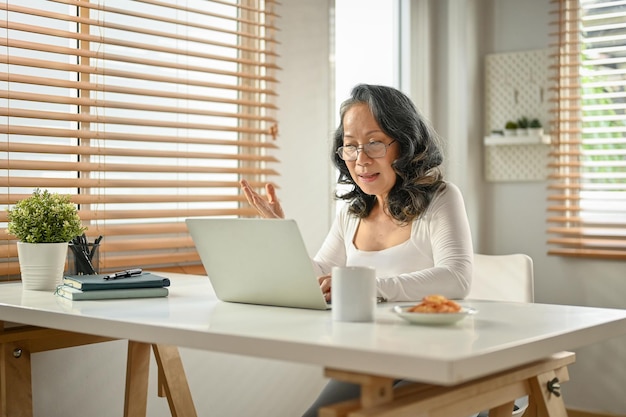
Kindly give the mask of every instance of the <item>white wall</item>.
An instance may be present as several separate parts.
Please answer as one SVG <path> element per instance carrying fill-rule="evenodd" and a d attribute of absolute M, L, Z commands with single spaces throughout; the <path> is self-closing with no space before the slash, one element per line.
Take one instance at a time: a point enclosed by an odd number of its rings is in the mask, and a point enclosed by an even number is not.
<path fill-rule="evenodd" d="M 426 82 L 413 85 L 431 89 L 424 107 L 432 110 L 431 120 L 448 143 L 448 173 L 463 189 L 477 250 L 492 254 L 522 252 L 532 255 L 535 265 L 537 302 L 626 308 L 626 263 L 618 262 L 565 259 L 546 256 L 545 213 L 546 182 L 488 183 L 482 180 L 482 59 L 486 53 L 546 48 L 549 44 L 548 0 L 413 0 L 416 6 L 428 11 L 431 30 L 428 41 L 433 50 L 432 62 L 414 59 L 413 78 L 426 73 Z M 333 0 L 287 0 L 281 6 L 281 39 L 280 128 L 278 156 L 282 162 L 279 194 L 287 215 L 297 219 L 311 253 L 318 248 L 330 224 L 332 205 L 330 184 L 333 180 L 327 154 L 331 130 L 331 80 L 329 68 L 329 7 Z M 314 397 L 324 381 L 318 368 L 219 354 L 182 350 L 183 358 L 199 415 L 240 416 L 297 416 Z M 75 348 L 34 355 L 35 415 L 39 417 L 94 415 L 101 417 L 122 415 L 125 342 L 115 342 L 97 347 Z M 593 411 L 626 414 L 623 389 L 626 384 L 626 337 L 621 337 L 577 351 L 577 363 L 570 368 L 571 381 L 562 386 L 567 407 Z M 169 416 L 166 400 L 157 398 L 153 381 L 150 388 L 149 415 L 154 417 Z M 54 387 L 44 386 L 43 381 L 49 381 L 62 375 Z M 67 401 L 68 397 L 82 399 L 78 404 Z M 419 40 L 414 39 L 410 48 L 415 51 Z"/>
<path fill-rule="evenodd" d="M 284 69 L 280 72 L 279 97 L 279 123 L 280 135 L 278 140 L 279 150 L 276 155 L 280 161 L 281 176 L 278 180 L 280 187 L 279 194 L 286 216 L 297 220 L 310 253 L 317 251 L 325 236 L 333 214 L 330 163 L 332 101 L 333 89 L 330 72 L 330 10 L 331 0 L 291 0 L 280 6 L 281 24 L 279 54 L 283 57 L 278 64 Z"/>

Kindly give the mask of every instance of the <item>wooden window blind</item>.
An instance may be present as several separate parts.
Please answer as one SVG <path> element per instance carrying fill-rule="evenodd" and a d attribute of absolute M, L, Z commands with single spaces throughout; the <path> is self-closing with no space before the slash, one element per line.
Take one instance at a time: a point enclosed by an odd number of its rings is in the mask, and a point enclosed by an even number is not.
<path fill-rule="evenodd" d="M 105 0 L 0 0 L 0 152 L 1 156 L 0 219 L 0 279 L 20 278 L 15 239 L 6 233 L 7 217 L 6 208 L 40 188 L 68 195 L 77 204 L 90 241 L 102 234 L 99 265 L 102 272 L 134 267 L 195 273 L 203 271 L 184 221 L 189 216 L 246 216 L 255 214 L 239 190 L 238 180 L 245 177 L 258 188 L 276 174 L 272 152 L 277 134 L 276 109 L 276 3 L 270 0 Z"/>
<path fill-rule="evenodd" d="M 548 233 L 549 254 L 553 255 L 613 259 L 626 259 L 626 23 L 626 6 L 624 2 L 612 0 L 557 0 L 555 13 L 557 32 L 555 110 L 552 128 L 553 138 L 550 166 Z"/>

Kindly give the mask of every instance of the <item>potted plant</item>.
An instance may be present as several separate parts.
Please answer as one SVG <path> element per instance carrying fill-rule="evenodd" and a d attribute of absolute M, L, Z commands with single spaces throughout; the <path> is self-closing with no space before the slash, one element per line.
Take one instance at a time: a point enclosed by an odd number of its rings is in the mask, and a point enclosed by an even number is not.
<path fill-rule="evenodd" d="M 20 270 L 24 289 L 45 290 L 54 290 L 61 281 L 63 276 L 69 241 L 87 229 L 82 224 L 76 207 L 70 200 L 69 196 L 61 195 L 44 190 L 36 189 L 31 196 L 17 202 L 13 207 L 8 209 L 8 223 L 7 232 L 17 238 L 18 257 L 20 265 Z"/>
<path fill-rule="evenodd" d="M 538 136 L 542 136 L 543 134 L 543 130 L 541 122 L 536 118 L 535 118 L 530 121 L 529 126 L 529 135 Z"/>
<path fill-rule="evenodd" d="M 517 131 L 517 123 L 511 120 L 510 120 L 506 122 L 504 132 L 505 136 L 515 136 Z"/>
<path fill-rule="evenodd" d="M 517 134 L 520 136 L 526 136 L 528 135 L 529 119 L 526 117 L 521 117 L 517 122 L 517 126 L 518 126 L 517 130 Z"/>

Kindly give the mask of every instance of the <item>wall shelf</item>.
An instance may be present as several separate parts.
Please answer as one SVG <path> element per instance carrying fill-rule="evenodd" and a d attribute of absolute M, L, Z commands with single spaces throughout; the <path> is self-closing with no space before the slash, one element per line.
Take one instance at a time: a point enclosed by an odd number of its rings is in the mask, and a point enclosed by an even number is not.
<path fill-rule="evenodd" d="M 521 145 L 544 144 L 550 144 L 551 139 L 549 135 L 542 134 L 544 135 L 529 135 L 523 136 L 515 135 L 517 136 L 496 135 L 488 136 L 484 138 L 484 145 L 488 146 L 509 145 Z"/>
<path fill-rule="evenodd" d="M 549 144 L 551 139 L 549 135 L 540 135 L 535 131 L 529 131 L 525 137 L 518 131 L 510 136 L 492 134 L 495 129 L 503 130 L 508 122 L 518 120 L 523 117 L 538 119 L 542 126 L 548 126 L 551 104 L 548 96 L 552 84 L 549 79 L 550 49 L 537 50 L 487 55 L 485 63 L 485 134 L 483 138 L 484 174 L 487 181 L 500 182 L 523 181 L 545 181 L 548 176 Z"/>

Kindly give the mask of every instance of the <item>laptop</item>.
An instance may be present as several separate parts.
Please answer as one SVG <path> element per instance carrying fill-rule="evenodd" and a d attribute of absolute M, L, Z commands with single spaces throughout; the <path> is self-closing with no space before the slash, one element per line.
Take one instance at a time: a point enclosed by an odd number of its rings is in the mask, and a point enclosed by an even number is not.
<path fill-rule="evenodd" d="M 320 289 L 314 269 L 298 227 L 295 221 L 290 219 L 227 218 L 187 218 L 186 223 L 216 295 L 222 301 L 286 307 L 326 310 L 330 308 Z"/>

